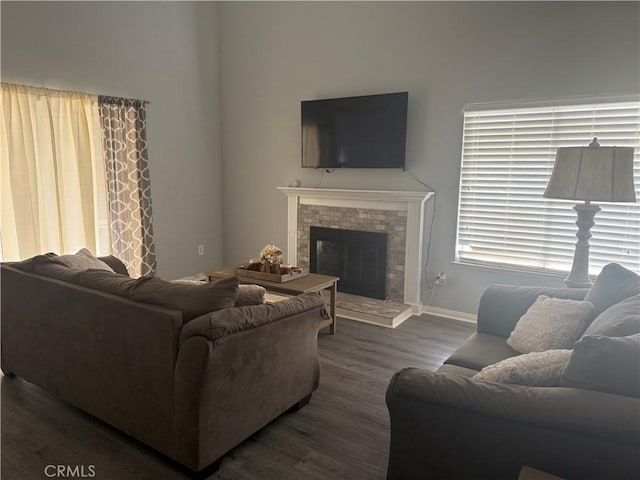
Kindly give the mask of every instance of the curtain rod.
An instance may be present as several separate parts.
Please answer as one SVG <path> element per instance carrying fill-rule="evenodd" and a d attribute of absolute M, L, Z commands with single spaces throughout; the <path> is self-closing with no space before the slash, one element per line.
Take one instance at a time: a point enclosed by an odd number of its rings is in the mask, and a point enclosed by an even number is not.
<path fill-rule="evenodd" d="M 27 88 L 29 89 L 40 90 L 44 92 L 57 93 L 71 94 L 82 95 L 91 95 L 99 97 L 107 97 L 129 101 L 140 101 L 145 105 L 153 103 L 151 101 L 144 99 L 138 99 L 115 96 L 116 95 L 97 94 L 89 92 L 85 92 L 69 90 L 58 89 L 54 89 L 46 87 L 37 86 L 20 84 L 5 82 L 1 82 L 2 86 L 16 87 Z"/>

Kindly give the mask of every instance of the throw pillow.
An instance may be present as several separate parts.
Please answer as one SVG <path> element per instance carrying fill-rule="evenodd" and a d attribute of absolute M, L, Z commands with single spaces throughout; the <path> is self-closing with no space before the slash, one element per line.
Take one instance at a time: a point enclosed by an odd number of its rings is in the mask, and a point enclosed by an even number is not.
<path fill-rule="evenodd" d="M 633 296 L 613 305 L 600 314 L 586 329 L 583 336 L 597 336 L 619 337 L 632 335 L 640 332 L 640 294 Z"/>
<path fill-rule="evenodd" d="M 206 313 L 225 308 L 233 307 L 238 294 L 238 277 L 225 278 L 216 282 L 209 282 L 196 285 L 166 281 L 156 277 L 139 277 L 131 288 L 131 299 L 164 306 L 173 309 L 182 311 L 184 322 Z"/>
<path fill-rule="evenodd" d="M 595 308 L 594 314 L 597 315 L 613 305 L 631 296 L 640 294 L 640 276 L 618 264 L 613 263 L 605 266 L 596 279 L 593 285 L 587 293 L 584 300 L 593 303 Z"/>
<path fill-rule="evenodd" d="M 93 255 L 90 251 L 85 248 L 83 248 L 75 254 L 71 255 L 63 255 L 56 258 L 70 268 L 81 270 L 91 269 L 99 269 L 113 272 L 113 269 L 108 265 Z"/>
<path fill-rule="evenodd" d="M 553 298 L 545 295 L 540 295 L 519 320 L 507 340 L 507 344 L 513 349 L 521 353 L 538 352 L 553 349 L 569 349 L 580 336 L 592 318 L 593 306 L 591 302 L 566 299 Z"/>
<path fill-rule="evenodd" d="M 472 377 L 472 379 L 530 386 L 554 386 L 558 385 L 571 354 L 571 350 L 565 349 L 555 349 L 542 352 L 534 352 L 509 358 L 483 368 L 483 369 Z"/>
<path fill-rule="evenodd" d="M 257 285 L 240 285 L 239 287 L 238 296 L 235 303 L 235 306 L 246 306 L 257 305 L 265 303 L 266 290 L 264 287 Z"/>
<path fill-rule="evenodd" d="M 636 397 L 640 397 L 640 334 L 623 337 L 589 336 L 583 338 L 575 344 L 573 352 L 561 380 L 563 386 L 591 389 L 609 393 Z"/>

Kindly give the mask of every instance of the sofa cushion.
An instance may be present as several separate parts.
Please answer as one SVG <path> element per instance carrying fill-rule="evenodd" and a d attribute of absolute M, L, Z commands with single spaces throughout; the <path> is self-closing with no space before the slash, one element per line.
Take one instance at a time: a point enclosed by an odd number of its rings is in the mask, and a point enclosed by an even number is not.
<path fill-rule="evenodd" d="M 584 331 L 588 323 L 592 320 L 594 307 L 591 302 L 566 299 L 552 298 L 542 294 L 529 308 L 525 314 L 520 318 L 511 334 L 507 340 L 507 344 L 516 351 L 523 353 L 539 352 L 554 349 L 566 349 L 571 347 Z"/>
<path fill-rule="evenodd" d="M 13 262 L 6 262 L 11 266 L 25 272 L 33 273 L 38 265 L 45 263 L 56 262 L 62 265 L 62 263 L 56 260 L 59 257 L 54 253 L 49 253 L 38 255 L 21 261 Z"/>
<path fill-rule="evenodd" d="M 479 380 L 530 386 L 554 386 L 558 385 L 571 355 L 571 349 L 554 349 L 545 351 L 529 353 L 506 359 L 495 364 L 489 365 L 473 376 L 473 380 Z"/>
<path fill-rule="evenodd" d="M 636 397 L 640 397 L 640 333 L 625 337 L 586 336 L 576 343 L 572 354 L 561 381 L 562 385 L 566 386 L 596 390 L 609 393 Z"/>
<path fill-rule="evenodd" d="M 497 362 L 504 359 L 518 355 L 519 354 L 507 345 L 504 337 L 480 333 L 475 333 L 460 347 L 452 353 L 445 363 L 479 371 L 486 366 Z"/>
<path fill-rule="evenodd" d="M 613 305 L 600 314 L 586 329 L 583 336 L 592 336 L 596 335 L 614 337 L 629 336 L 640 332 L 640 294 L 630 297 L 620 302 Z"/>
<path fill-rule="evenodd" d="M 106 270 L 113 272 L 112 268 L 104 262 L 93 255 L 90 251 L 85 248 L 81 248 L 76 254 L 68 255 L 63 255 L 56 258 L 70 268 L 82 270 L 89 269 L 89 268 Z"/>
<path fill-rule="evenodd" d="M 123 275 L 100 269 L 87 269 L 76 273 L 72 281 L 77 284 L 85 287 L 116 295 L 126 298 L 130 298 L 131 294 L 130 292 L 136 280 L 126 275 Z"/>
<path fill-rule="evenodd" d="M 75 276 L 81 271 L 70 268 L 64 264 L 56 260 L 57 256 L 46 261 L 42 261 L 36 264 L 34 268 L 33 273 L 55 279 L 73 283 L 75 282 Z"/>
<path fill-rule="evenodd" d="M 139 277 L 131 288 L 131 299 L 155 304 L 178 310 L 183 313 L 183 321 L 186 322 L 202 314 L 226 308 L 233 307 L 238 293 L 238 277 L 225 278 L 216 282 L 209 282 L 198 285 L 166 281 L 156 277 Z"/>
<path fill-rule="evenodd" d="M 595 308 L 594 313 L 596 316 L 611 306 L 631 296 L 640 294 L 640 276 L 618 264 L 613 263 L 605 266 L 602 270 L 591 288 L 585 296 L 585 300 L 593 303 Z"/>
<path fill-rule="evenodd" d="M 468 368 L 450 364 L 445 364 L 436 370 L 437 373 L 443 373 L 451 375 L 468 377 L 472 377 L 479 372 L 477 370 Z"/>
<path fill-rule="evenodd" d="M 257 285 L 239 285 L 238 295 L 235 302 L 235 306 L 246 306 L 257 305 L 265 303 L 266 290 L 264 287 Z"/>

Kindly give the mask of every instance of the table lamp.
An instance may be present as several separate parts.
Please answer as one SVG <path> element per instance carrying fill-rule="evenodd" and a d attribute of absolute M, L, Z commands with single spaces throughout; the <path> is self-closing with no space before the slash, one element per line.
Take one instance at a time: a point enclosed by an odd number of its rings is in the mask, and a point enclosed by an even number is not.
<path fill-rule="evenodd" d="M 577 241 L 571 271 L 564 281 L 567 286 L 573 288 L 588 287 L 592 285 L 589 276 L 589 245 L 590 231 L 594 223 L 595 214 L 601 209 L 597 206 L 590 201 L 616 202 L 636 202 L 633 175 L 633 147 L 600 146 L 596 137 L 588 147 L 564 147 L 558 148 L 552 174 L 543 196 L 549 198 L 585 201 L 575 205 L 574 209 L 577 213 Z"/>

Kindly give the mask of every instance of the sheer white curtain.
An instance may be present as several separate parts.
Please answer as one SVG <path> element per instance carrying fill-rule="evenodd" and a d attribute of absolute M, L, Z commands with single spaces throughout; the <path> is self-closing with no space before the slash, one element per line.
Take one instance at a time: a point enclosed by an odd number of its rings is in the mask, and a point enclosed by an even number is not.
<path fill-rule="evenodd" d="M 2 260 L 16 260 L 51 251 L 61 254 L 73 253 L 84 246 L 97 255 L 110 254 L 110 240 L 103 146 L 97 96 L 93 95 L 36 88 L 2 83 L 0 102 L 2 121 L 0 128 L 0 235 Z"/>

